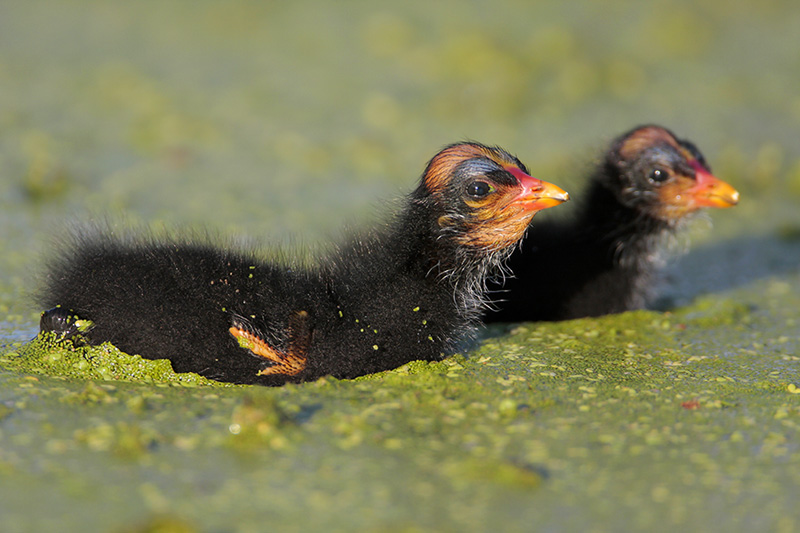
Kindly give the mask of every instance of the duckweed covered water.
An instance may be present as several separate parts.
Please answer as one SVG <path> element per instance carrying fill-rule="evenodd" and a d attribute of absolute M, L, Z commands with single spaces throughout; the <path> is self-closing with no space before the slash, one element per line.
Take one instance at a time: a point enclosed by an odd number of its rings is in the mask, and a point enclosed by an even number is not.
<path fill-rule="evenodd" d="M 797 48 L 791 40 L 800 12 L 793 2 L 718 2 L 494 3 L 492 10 L 451 3 L 383 7 L 357 1 L 342 5 L 303 1 L 284 6 L 243 2 L 142 2 L 116 5 L 88 0 L 11 4 L 0 18 L 0 125 L 0 345 L 0 530 L 5 531 L 391 531 L 670 530 L 792 531 L 800 528 L 800 438 L 800 353 L 798 346 L 800 295 L 800 164 Z M 42 254 L 69 220 L 109 216 L 154 226 L 201 225 L 226 234 L 266 235 L 299 250 L 327 238 L 331 224 L 369 210 L 376 200 L 411 188 L 426 159 L 444 144 L 467 137 L 503 145 L 519 154 L 536 176 L 564 185 L 579 202 L 581 170 L 604 140 L 640 122 L 661 122 L 698 143 L 718 175 L 742 191 L 742 205 L 712 214 L 714 229 L 695 225 L 689 254 L 671 263 L 657 310 L 551 324 L 517 324 L 487 328 L 459 354 L 435 363 L 414 362 L 396 370 L 349 381 L 329 379 L 274 389 L 221 385 L 106 346 L 88 348 L 35 340 L 39 311 L 29 304 Z M 569 216 L 567 204 L 557 210 L 537 216 Z"/>
<path fill-rule="evenodd" d="M 260 529 L 265 521 L 291 529 L 488 529 L 499 520 L 510 529 L 528 529 L 530 524 L 567 529 L 624 529 L 723 528 L 759 530 L 796 525 L 798 435 L 800 378 L 795 338 L 773 336 L 793 320 L 800 293 L 780 281 L 764 281 L 753 290 L 742 290 L 670 313 L 636 312 L 605 318 L 493 328 L 475 351 L 436 363 L 415 362 L 397 370 L 352 381 L 331 380 L 284 388 L 175 386 L 177 375 L 150 374 L 151 385 L 61 376 L 50 366 L 47 374 L 2 372 L 3 469 L 16 486 L 3 512 L 9 524 L 68 525 L 72 529 L 108 527 L 167 516 L 203 531 Z M 47 496 L 52 512 L 27 517 L 24 499 Z M 141 379 L 141 364 L 128 357 L 130 375 L 115 379 Z M 759 293 L 771 294 L 763 308 L 754 310 Z M 104 346 L 83 352 L 84 357 L 114 350 Z M 24 351 L 3 360 L 31 356 Z M 100 501 L 115 512 L 93 507 Z"/>
<path fill-rule="evenodd" d="M 59 340 L 52 334 L 42 334 L 17 350 L 4 353 L 0 360 L 4 367 L 21 372 L 54 375 L 71 378 L 102 380 L 118 380 L 143 383 L 171 383 L 186 386 L 227 386 L 192 373 L 175 373 L 168 360 L 148 360 L 135 355 L 125 354 L 108 343 L 99 347 L 82 346 L 78 338 L 76 342 Z"/>

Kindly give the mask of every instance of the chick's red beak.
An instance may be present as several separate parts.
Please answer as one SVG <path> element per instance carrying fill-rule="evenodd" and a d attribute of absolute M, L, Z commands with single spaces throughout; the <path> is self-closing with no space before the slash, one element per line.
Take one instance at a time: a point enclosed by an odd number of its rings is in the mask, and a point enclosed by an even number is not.
<path fill-rule="evenodd" d="M 696 172 L 695 180 L 696 184 L 685 191 L 694 201 L 697 206 L 702 207 L 709 207 L 726 208 L 731 207 L 737 204 L 739 200 L 739 192 L 727 183 L 715 177 L 696 161 L 692 161 L 691 164 Z"/>
<path fill-rule="evenodd" d="M 510 166 L 505 169 L 512 174 L 517 179 L 521 186 L 519 194 L 511 202 L 527 211 L 538 211 L 558 205 L 569 200 L 569 194 L 558 186 L 535 178 L 525 173 L 515 166 Z"/>

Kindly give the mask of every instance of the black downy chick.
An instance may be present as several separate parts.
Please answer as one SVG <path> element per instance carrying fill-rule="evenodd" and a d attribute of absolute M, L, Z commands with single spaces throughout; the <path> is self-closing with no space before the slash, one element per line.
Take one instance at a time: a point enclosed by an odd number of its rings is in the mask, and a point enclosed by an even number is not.
<path fill-rule="evenodd" d="M 535 213 L 569 199 L 562 189 L 531 177 L 520 160 L 501 149 L 474 143 L 460 143 L 446 147 L 429 162 L 416 189 L 406 199 L 401 210 L 380 228 L 353 237 L 320 259 L 318 268 L 303 267 L 297 262 L 263 262 L 253 252 L 228 250 L 186 239 L 121 238 L 97 232 L 77 236 L 52 260 L 39 301 L 48 310 L 42 314 L 41 329 L 66 337 L 76 334 L 93 344 L 109 341 L 123 351 L 152 359 L 170 359 L 176 372 L 195 372 L 219 381 L 272 385 L 313 380 L 326 375 L 349 378 L 397 367 L 412 360 L 438 360 L 476 327 L 485 302 L 486 277 L 497 271 L 522 236 Z"/>
<path fill-rule="evenodd" d="M 510 258 L 507 264 L 512 273 L 502 286 L 492 285 L 493 309 L 484 316 L 485 322 L 540 321 L 561 320 L 621 312 L 644 307 L 651 298 L 664 244 L 702 207 L 726 208 L 738 204 L 739 193 L 729 185 L 713 176 L 704 158 L 693 143 L 678 138 L 666 128 L 645 124 L 616 138 L 592 175 L 576 214 L 567 221 L 547 221 L 530 228 L 521 246 Z"/>

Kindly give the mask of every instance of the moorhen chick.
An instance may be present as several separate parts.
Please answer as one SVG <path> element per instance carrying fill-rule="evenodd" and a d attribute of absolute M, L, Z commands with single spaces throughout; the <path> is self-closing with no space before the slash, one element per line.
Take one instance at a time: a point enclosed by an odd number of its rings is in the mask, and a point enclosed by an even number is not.
<path fill-rule="evenodd" d="M 270 385 L 313 380 L 325 375 L 347 379 L 397 367 L 413 360 L 438 360 L 476 327 L 486 300 L 486 277 L 497 271 L 522 236 L 535 213 L 569 199 L 562 189 L 529 176 L 524 164 L 503 149 L 470 142 L 449 145 L 430 160 L 416 189 L 406 198 L 401 209 L 381 227 L 353 236 L 321 258 L 316 267 L 305 266 L 298 260 L 264 262 L 255 251 L 225 249 L 187 238 L 120 237 L 96 231 L 74 236 L 50 264 L 39 302 L 49 309 L 42 314 L 41 329 L 94 344 L 110 342 L 123 351 L 152 359 L 169 359 L 176 372 L 195 372 L 218 381 Z"/>
<path fill-rule="evenodd" d="M 657 125 L 643 125 L 616 138 L 593 173 L 576 214 L 567 221 L 547 221 L 529 229 L 519 249 L 512 254 L 507 264 L 513 275 L 507 278 L 502 287 L 497 283 L 491 287 L 493 304 L 484 318 L 486 322 L 549 321 L 610 314 L 644 307 L 651 295 L 665 242 L 699 209 L 705 207 L 727 208 L 737 204 L 740 194 L 729 185 L 713 176 L 705 159 L 694 144 L 676 137 L 671 131 Z"/>

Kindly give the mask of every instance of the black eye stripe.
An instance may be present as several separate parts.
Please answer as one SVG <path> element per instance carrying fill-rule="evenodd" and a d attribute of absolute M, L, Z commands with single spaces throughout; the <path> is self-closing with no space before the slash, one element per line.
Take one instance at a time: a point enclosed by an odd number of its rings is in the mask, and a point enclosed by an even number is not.
<path fill-rule="evenodd" d="M 487 173 L 486 176 L 492 179 L 496 183 L 506 185 L 517 185 L 517 180 L 511 173 L 506 170 L 502 169 L 496 169 L 492 171 Z"/>
<path fill-rule="evenodd" d="M 502 185 L 513 185 L 517 183 L 516 178 L 510 173 L 504 169 L 495 161 L 489 158 L 483 157 L 477 157 L 464 161 L 458 165 L 454 173 L 454 178 L 458 179 L 473 178 L 477 178 L 484 176 L 490 181 Z"/>

